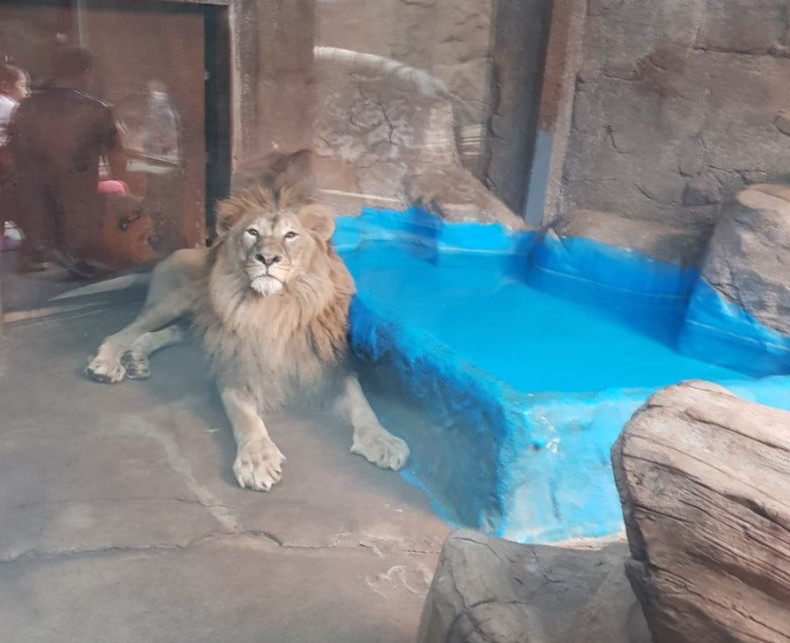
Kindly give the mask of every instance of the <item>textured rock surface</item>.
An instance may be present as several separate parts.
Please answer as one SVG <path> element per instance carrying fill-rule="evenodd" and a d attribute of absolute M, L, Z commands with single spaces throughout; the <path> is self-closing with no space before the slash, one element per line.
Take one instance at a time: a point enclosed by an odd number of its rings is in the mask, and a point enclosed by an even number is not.
<path fill-rule="evenodd" d="M 425 71 L 439 78 L 464 106 L 459 125 L 459 133 L 466 142 L 463 155 L 465 165 L 474 171 L 482 170 L 480 155 L 486 121 L 490 115 L 490 53 L 494 4 L 491 0 L 379 0 L 372 2 L 361 0 L 336 0 L 316 3 L 316 43 L 384 56 Z"/>
<path fill-rule="evenodd" d="M 445 543 L 434 579 L 425 603 L 417 643 L 602 643 L 649 643 L 650 639 L 642 614 L 625 578 L 623 562 L 628 550 L 625 544 L 613 544 L 599 550 L 580 550 L 534 545 L 520 545 L 507 541 L 464 531 L 452 534 Z"/>
<path fill-rule="evenodd" d="M 583 62 L 578 72 L 572 130 L 564 169 L 563 200 L 557 210 L 590 209 L 620 212 L 629 217 L 679 224 L 714 221 L 722 195 L 734 193 L 748 184 L 773 180 L 785 173 L 788 140 L 786 108 L 790 101 L 790 86 L 784 81 L 790 73 L 786 19 L 787 3 L 782 0 L 669 0 L 660 3 L 637 0 L 590 0 L 585 29 Z"/>
<path fill-rule="evenodd" d="M 582 210 L 568 213 L 560 217 L 552 224 L 552 228 L 560 238 L 571 237 L 582 237 L 603 243 L 637 250 L 655 259 L 676 263 L 682 266 L 695 266 L 699 264 L 709 237 L 706 229 L 692 229 L 646 221 L 627 219 L 613 213 Z"/>
<path fill-rule="evenodd" d="M 332 191 L 324 195 L 327 199 L 339 193 L 347 199 L 357 198 L 357 205 L 376 203 L 399 208 L 411 203 L 422 203 L 449 219 L 499 222 L 510 228 L 520 228 L 524 222 L 495 197 L 460 163 L 454 132 L 454 106 L 442 97 L 446 91 L 444 85 L 422 75 L 382 73 L 366 64 L 335 58 L 316 60 L 314 148 L 318 157 L 314 166 L 319 188 Z"/>
<path fill-rule="evenodd" d="M 521 0 L 501 0 L 517 16 L 527 15 L 531 30 L 541 37 L 511 27 L 516 21 L 500 16 L 505 28 L 497 27 L 494 0 L 383 0 L 375 3 L 353 0 L 295 2 L 240 0 L 231 9 L 234 56 L 234 153 L 236 163 L 258 159 L 272 152 L 311 148 L 318 152 L 315 167 L 325 199 L 341 210 L 356 211 L 362 204 L 399 208 L 413 200 L 428 205 L 449 219 L 500 222 L 511 228 L 521 227 L 523 221 L 487 190 L 500 195 L 516 212 L 521 210 L 531 150 L 543 46 L 548 0 L 530 0 L 528 12 Z"/>
<path fill-rule="evenodd" d="M 612 450 L 613 467 L 622 502 L 631 554 L 627 567 L 627 575 L 645 611 L 655 643 L 790 642 L 790 428 L 790 413 L 740 400 L 721 387 L 705 382 L 687 382 L 655 393 L 626 426 Z"/>
<path fill-rule="evenodd" d="M 772 185 L 756 185 L 739 193 L 736 199 L 725 208 L 711 240 L 701 276 L 715 289 L 729 300 L 739 305 L 764 325 L 790 336 L 790 186 Z"/>

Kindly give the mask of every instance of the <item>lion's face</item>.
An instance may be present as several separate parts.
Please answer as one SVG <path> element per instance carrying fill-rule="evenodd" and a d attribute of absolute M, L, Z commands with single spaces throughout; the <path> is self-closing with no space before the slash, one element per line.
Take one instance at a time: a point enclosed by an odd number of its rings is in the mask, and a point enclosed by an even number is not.
<path fill-rule="evenodd" d="M 283 288 L 303 266 L 309 263 L 309 256 L 314 252 L 316 243 L 312 236 L 306 230 L 294 212 L 283 213 L 257 213 L 244 219 L 234 231 L 233 240 L 239 265 L 249 280 L 250 287 L 259 294 L 267 296 L 279 293 Z"/>
<path fill-rule="evenodd" d="M 333 229 L 331 214 L 326 207 L 313 204 L 298 206 L 272 204 L 260 199 L 230 199 L 219 215 L 225 215 L 226 235 L 226 258 L 236 263 L 239 270 L 247 279 L 252 290 L 262 296 L 273 296 L 283 291 L 288 285 L 302 277 L 309 271 L 316 253 L 323 251 Z"/>

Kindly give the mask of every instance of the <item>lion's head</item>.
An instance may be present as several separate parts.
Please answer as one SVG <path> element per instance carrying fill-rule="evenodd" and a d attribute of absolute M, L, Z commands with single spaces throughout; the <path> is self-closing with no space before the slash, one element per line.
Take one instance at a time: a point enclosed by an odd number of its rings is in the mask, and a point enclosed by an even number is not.
<path fill-rule="evenodd" d="M 271 403 L 272 374 L 309 379 L 320 373 L 325 366 L 335 362 L 345 353 L 348 307 L 354 289 L 353 280 L 330 244 L 335 222 L 328 207 L 299 199 L 287 188 L 277 191 L 258 187 L 242 190 L 219 204 L 217 210 L 217 242 L 212 250 L 205 303 L 198 306 L 197 323 L 204 331 L 204 343 L 216 363 L 221 363 L 224 373 L 243 373 L 245 383 L 259 380 L 267 383 L 267 392 L 259 394 L 259 399 Z"/>
<path fill-rule="evenodd" d="M 223 246 L 221 250 L 226 268 L 235 266 L 239 277 L 245 278 L 251 290 L 263 297 L 279 295 L 288 289 L 298 288 L 305 280 L 314 281 L 317 276 L 329 277 L 324 265 L 334 225 L 331 210 L 321 204 L 301 203 L 287 188 L 278 194 L 263 188 L 246 189 L 221 203 L 217 211 L 217 234 Z"/>

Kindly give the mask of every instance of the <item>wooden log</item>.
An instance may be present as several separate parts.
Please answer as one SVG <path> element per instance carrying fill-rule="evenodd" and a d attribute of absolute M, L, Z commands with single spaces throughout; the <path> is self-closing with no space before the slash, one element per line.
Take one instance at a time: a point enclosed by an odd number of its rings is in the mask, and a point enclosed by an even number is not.
<path fill-rule="evenodd" d="M 719 386 L 704 382 L 686 382 L 655 393 L 627 424 L 612 450 L 612 462 L 623 509 L 631 555 L 626 564 L 627 576 L 642 605 L 655 643 L 790 642 L 790 413 L 741 400 Z"/>

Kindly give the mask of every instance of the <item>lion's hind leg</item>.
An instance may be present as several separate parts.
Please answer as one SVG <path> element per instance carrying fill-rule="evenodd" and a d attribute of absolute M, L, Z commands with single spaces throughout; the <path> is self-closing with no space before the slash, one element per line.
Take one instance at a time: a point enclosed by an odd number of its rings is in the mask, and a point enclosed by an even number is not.
<path fill-rule="evenodd" d="M 151 374 L 148 358 L 152 353 L 163 348 L 183 342 L 186 335 L 184 328 L 180 324 L 176 323 L 157 331 L 145 332 L 132 342 L 130 349 L 123 354 L 121 362 L 129 379 L 147 379 Z"/>

